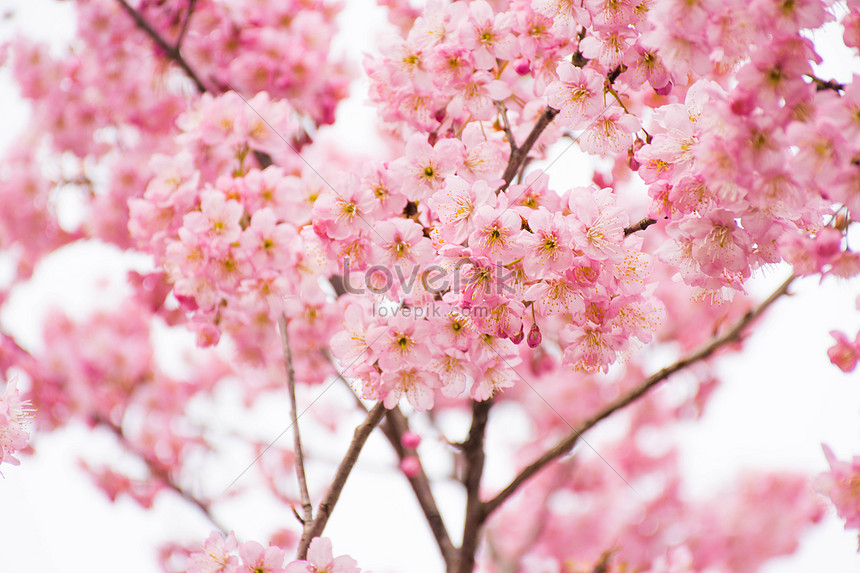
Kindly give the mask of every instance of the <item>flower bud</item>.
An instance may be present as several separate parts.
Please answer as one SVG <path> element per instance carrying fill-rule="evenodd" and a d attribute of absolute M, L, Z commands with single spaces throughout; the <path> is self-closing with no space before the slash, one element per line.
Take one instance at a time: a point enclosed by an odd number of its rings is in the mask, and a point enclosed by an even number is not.
<path fill-rule="evenodd" d="M 402 435 L 401 442 L 402 446 L 407 449 L 416 449 L 419 445 L 421 441 L 421 437 L 417 434 L 413 432 L 407 432 Z"/>
<path fill-rule="evenodd" d="M 654 89 L 655 93 L 662 96 L 665 96 L 671 93 L 673 86 L 673 82 L 670 80 L 666 85 L 660 88 Z"/>
<path fill-rule="evenodd" d="M 536 323 L 532 325 L 528 335 L 527 343 L 530 348 L 535 348 L 541 344 L 542 339 L 542 335 L 540 330 Z"/>
<path fill-rule="evenodd" d="M 522 325 L 518 333 L 511 337 L 510 339 L 513 343 L 518 345 L 519 344 L 523 341 L 524 337 L 524 331 L 522 327 Z"/>
<path fill-rule="evenodd" d="M 408 456 L 403 458 L 401 462 L 400 467 L 401 471 L 408 477 L 414 477 L 418 475 L 420 470 L 420 464 L 418 460 L 415 456 Z"/>
<path fill-rule="evenodd" d="M 527 75 L 530 71 L 530 64 L 528 58 L 518 57 L 513 62 L 513 68 L 518 75 Z"/>

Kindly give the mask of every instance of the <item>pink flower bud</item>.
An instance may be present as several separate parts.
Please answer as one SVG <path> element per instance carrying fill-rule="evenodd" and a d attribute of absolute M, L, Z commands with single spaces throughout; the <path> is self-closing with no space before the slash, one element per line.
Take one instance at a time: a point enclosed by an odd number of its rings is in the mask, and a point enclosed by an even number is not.
<path fill-rule="evenodd" d="M 528 335 L 527 343 L 530 348 L 535 348 L 540 345 L 542 339 L 542 335 L 540 330 L 536 323 L 532 325 Z"/>
<path fill-rule="evenodd" d="M 421 441 L 421 437 L 417 434 L 413 432 L 407 432 L 402 435 L 401 442 L 402 446 L 407 449 L 416 449 L 419 445 Z"/>
<path fill-rule="evenodd" d="M 415 456 L 407 456 L 401 461 L 400 468 L 403 473 L 408 477 L 413 477 L 417 476 L 420 470 L 420 464 L 418 460 Z"/>
<path fill-rule="evenodd" d="M 742 95 L 738 96 L 731 102 L 730 107 L 731 111 L 736 115 L 743 116 L 749 115 L 756 107 L 756 100 L 753 94 L 749 93 L 742 93 Z"/>
<path fill-rule="evenodd" d="M 636 171 L 640 168 L 640 163 L 636 160 L 635 156 L 635 152 L 642 148 L 644 144 L 641 139 L 637 138 L 634 142 L 631 148 L 628 149 L 628 163 L 631 170 Z"/>
<path fill-rule="evenodd" d="M 514 60 L 513 64 L 513 68 L 516 72 L 518 74 L 522 76 L 528 74 L 530 71 L 530 63 L 527 58 L 519 57 Z"/>
<path fill-rule="evenodd" d="M 654 90 L 658 95 L 665 96 L 671 93 L 673 86 L 673 82 L 669 81 L 666 85 L 660 88 L 657 88 Z"/>
<path fill-rule="evenodd" d="M 510 339 L 513 343 L 518 345 L 519 344 L 523 341 L 524 337 L 524 332 L 522 326 L 521 327 L 518 333 L 511 337 Z"/>
<path fill-rule="evenodd" d="M 319 219 L 314 219 L 312 224 L 312 228 L 315 234 L 319 237 L 324 239 L 328 239 L 327 230 L 327 225 L 325 220 Z"/>

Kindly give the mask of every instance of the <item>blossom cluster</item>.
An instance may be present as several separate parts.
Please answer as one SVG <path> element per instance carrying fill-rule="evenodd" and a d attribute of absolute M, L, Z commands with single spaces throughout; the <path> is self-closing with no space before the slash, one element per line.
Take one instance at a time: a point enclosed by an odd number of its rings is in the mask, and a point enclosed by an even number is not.
<path fill-rule="evenodd" d="M 520 468 L 545 454 L 548 443 L 593 419 L 609 401 L 635 392 L 662 354 L 685 356 L 752 311 L 743 285 L 762 266 L 786 260 L 797 275 L 855 277 L 860 263 L 846 236 L 860 210 L 860 75 L 843 84 L 815 76 L 819 56 L 809 34 L 837 17 L 828 0 L 749 1 L 597 0 L 430 1 L 421 9 L 404 0 L 384 1 L 397 33 L 364 60 L 382 151 L 342 150 L 334 120 L 351 74 L 329 52 L 340 3 L 316 0 L 156 1 L 77 0 L 78 36 L 67 54 L 21 38 L 8 43 L 8 65 L 34 110 L 34 123 L 2 167 L 0 198 L 17 208 L 0 212 L 0 235 L 24 280 L 45 255 L 70 242 L 97 240 L 150 256 L 154 268 L 129 274 L 126 305 L 79 320 L 48 312 L 41 348 L 28 359 L 3 335 L 0 363 L 25 369 L 41 429 L 56 429 L 76 418 L 108 430 L 147 467 L 141 480 L 114 468 L 86 467 L 112 500 L 127 494 L 146 508 L 166 488 L 196 499 L 181 483 L 192 456 L 218 449 L 187 411 L 229 384 L 251 405 L 265 388 L 283 387 L 283 365 L 300 384 L 321 384 L 337 373 L 358 385 L 362 396 L 393 410 L 405 399 L 411 412 L 434 409 L 432 420 L 495 400 L 522 412 L 534 433 L 511 448 Z M 798 475 L 752 476 L 715 499 L 686 498 L 675 449 L 646 447 L 686 418 L 700 416 L 719 381 L 709 364 L 695 360 L 677 377 L 689 392 L 681 402 L 639 394 L 622 430 L 599 445 L 609 461 L 576 455 L 546 468 L 488 519 L 481 568 L 530 571 L 756 571 L 768 557 L 794 552 L 799 533 L 822 516 Z M 245 571 L 359 573 L 351 557 L 333 557 L 329 540 L 314 539 L 306 560 L 285 563 L 287 543 L 261 544 L 215 533 L 188 559 L 188 573 Z M 152 325 L 189 328 L 205 355 L 185 378 L 169 375 L 158 366 Z M 288 505 L 297 500 L 282 486 L 298 455 L 243 437 L 274 497 Z M 11 382 L 0 405 L 0 463 L 26 447 L 25 408 Z M 826 452 L 832 471 L 819 482 L 852 526 L 856 526 L 856 469 Z M 395 444 L 400 470 L 413 482 L 425 478 L 417 435 L 406 431 Z M 599 165 L 578 184 L 561 184 L 549 171 L 569 150 Z M 860 344 L 837 332 L 829 359 L 846 372 L 856 368 Z M 860 1 L 848 0 L 841 22 L 845 47 L 860 49 Z M 351 414 L 352 400 L 319 414 L 329 429 Z M 85 215 L 69 217 L 60 198 L 71 194 Z M 657 347 L 650 357 L 634 351 L 647 343 Z M 397 411 L 389 413 L 388 429 L 396 431 Z M 633 485 L 647 494 L 631 504 Z M 196 502 L 209 517 L 210 500 Z"/>
<path fill-rule="evenodd" d="M 17 385 L 17 381 L 13 379 L 7 383 L 3 395 L 0 399 L 0 463 L 7 463 L 18 466 L 21 462 L 15 457 L 15 453 L 28 447 L 29 433 L 26 429 L 27 420 L 33 416 L 27 400 L 21 400 Z"/>
<path fill-rule="evenodd" d="M 830 471 L 820 474 L 817 478 L 815 484 L 817 490 L 828 497 L 834 505 L 838 515 L 845 520 L 845 528 L 860 529 L 860 457 L 856 456 L 849 462 L 841 461 L 837 459 L 833 451 L 828 446 L 823 446 L 825 456 L 830 467 Z"/>
<path fill-rule="evenodd" d="M 354 559 L 344 555 L 333 558 L 331 541 L 327 538 L 316 537 L 311 541 L 306 560 L 296 560 L 285 564 L 285 551 L 277 546 L 264 547 L 256 541 L 246 541 L 240 544 L 232 531 L 225 537 L 220 533 L 214 531 L 203 544 L 201 551 L 192 553 L 188 558 L 187 573 L 237 573 L 241 571 L 251 571 L 255 573 L 362 573 Z"/>

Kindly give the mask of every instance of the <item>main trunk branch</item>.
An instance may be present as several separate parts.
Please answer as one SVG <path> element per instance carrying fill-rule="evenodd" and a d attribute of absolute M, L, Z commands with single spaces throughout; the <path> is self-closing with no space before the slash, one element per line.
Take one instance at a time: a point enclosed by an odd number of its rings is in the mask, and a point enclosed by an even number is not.
<path fill-rule="evenodd" d="M 535 125 L 522 145 L 513 150 L 509 159 L 507 167 L 503 175 L 504 183 L 499 189 L 497 193 L 505 190 L 511 184 L 519 169 L 526 159 L 530 151 L 535 144 L 542 133 L 558 114 L 560 111 L 548 106 L 544 110 L 539 117 Z"/>
<path fill-rule="evenodd" d="M 408 421 L 399 408 L 399 406 L 387 412 L 385 425 L 383 423 L 382 429 L 392 446 L 401 462 L 406 456 L 414 456 L 418 461 L 418 470 L 416 474 L 407 478 L 441 553 L 446 565 L 446 570 L 452 571 L 456 560 L 456 549 L 452 542 L 437 505 L 427 476 L 415 450 L 408 450 L 402 446 L 402 436 L 409 431 Z"/>
<path fill-rule="evenodd" d="M 333 480 L 325 496 L 318 506 L 316 519 L 304 531 L 298 550 L 298 559 L 306 559 L 309 546 L 313 538 L 321 535 L 345 485 L 348 477 L 358 458 L 360 452 L 373 430 L 380 422 L 386 411 L 382 402 L 378 402 L 369 412 L 364 422 L 356 428 L 353 439 L 337 470 Z"/>
<path fill-rule="evenodd" d="M 466 466 L 466 472 L 464 481 L 467 493 L 465 522 L 462 542 L 459 554 L 455 573 L 472 573 L 475 563 L 475 555 L 480 537 L 481 527 L 485 519 L 485 510 L 484 505 L 480 499 L 480 486 L 485 460 L 485 436 L 487 423 L 492 400 L 473 401 L 473 410 L 472 423 L 467 440 L 463 443 L 462 448 Z"/>

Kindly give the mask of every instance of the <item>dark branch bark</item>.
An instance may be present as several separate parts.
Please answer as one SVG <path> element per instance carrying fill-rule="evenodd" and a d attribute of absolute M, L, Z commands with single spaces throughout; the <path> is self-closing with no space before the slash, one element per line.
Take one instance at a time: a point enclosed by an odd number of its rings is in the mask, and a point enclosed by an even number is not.
<path fill-rule="evenodd" d="M 818 77 L 812 74 L 805 74 L 812 80 L 816 87 L 816 91 L 832 90 L 833 91 L 840 92 L 845 89 L 845 85 L 838 82 L 832 79 L 830 80 L 825 80 Z"/>
<path fill-rule="evenodd" d="M 306 559 L 308 549 L 312 539 L 321 535 L 345 485 L 348 477 L 358 458 L 360 452 L 374 428 L 378 425 L 386 411 L 382 402 L 378 402 L 370 411 L 365 421 L 356 428 L 353 439 L 337 470 L 334 478 L 324 498 L 319 504 L 316 517 L 311 524 L 304 532 L 298 548 L 298 559 Z"/>
<path fill-rule="evenodd" d="M 613 414 L 640 398 L 675 373 L 695 363 L 708 358 L 724 346 L 741 340 L 744 329 L 756 319 L 779 298 L 784 295 L 795 277 L 791 275 L 766 299 L 757 307 L 746 314 L 727 331 L 721 335 L 715 337 L 699 349 L 671 365 L 657 372 L 642 382 L 633 390 L 605 407 L 570 433 L 561 441 L 525 468 L 496 496 L 484 504 L 484 515 L 488 516 L 505 502 L 523 484 L 549 464 L 571 451 L 578 441 L 582 434 Z"/>
<path fill-rule="evenodd" d="M 656 223 L 656 220 L 649 218 L 644 218 L 636 223 L 630 226 L 624 228 L 624 236 L 626 237 L 636 232 L 641 231 L 646 229 L 650 226 Z"/>
<path fill-rule="evenodd" d="M 521 146 L 511 153 L 506 170 L 503 175 L 504 183 L 499 189 L 497 193 L 505 190 L 510 185 L 528 154 L 542 133 L 558 114 L 559 110 L 547 106 L 543 111 L 535 125 Z"/>
<path fill-rule="evenodd" d="M 407 420 L 398 407 L 387 412 L 386 422 L 382 425 L 382 429 L 392 446 L 400 461 L 407 456 L 414 456 L 418 461 L 418 471 L 415 476 L 407 477 L 411 487 L 439 548 L 448 571 L 452 571 L 456 558 L 456 550 L 451 540 L 432 492 L 429 479 L 422 466 L 415 450 L 406 450 L 402 444 L 402 437 L 409 430 Z"/>
<path fill-rule="evenodd" d="M 310 498 L 304 467 L 304 460 L 297 413 L 297 404 L 295 388 L 296 384 L 288 333 L 288 325 L 283 313 L 279 318 L 279 327 L 288 385 L 288 392 L 290 403 L 290 422 L 293 430 L 295 462 L 296 472 L 302 506 L 302 523 L 306 533 L 313 519 L 313 510 Z"/>
<path fill-rule="evenodd" d="M 502 120 L 502 126 L 508 139 L 511 151 L 511 158 L 517 151 L 517 147 L 507 114 L 507 109 L 503 101 L 494 102 L 497 109 Z"/>
<path fill-rule="evenodd" d="M 202 93 L 208 91 L 196 73 L 182 56 L 178 47 L 169 45 L 161 35 L 156 31 L 152 27 L 135 9 L 130 6 L 126 0 L 117 0 L 122 8 L 127 12 L 141 30 L 146 33 L 165 54 L 169 59 L 173 61 L 185 72 L 195 85 L 198 91 Z"/>
<path fill-rule="evenodd" d="M 184 19 L 180 30 L 175 43 L 175 50 L 178 52 L 181 46 L 183 40 L 187 32 L 190 21 L 192 16 L 194 12 L 195 6 L 197 0 L 190 0 L 188 10 Z"/>
<path fill-rule="evenodd" d="M 485 512 L 484 505 L 480 499 L 480 485 L 484 467 L 485 457 L 484 439 L 492 400 L 482 401 L 473 401 L 473 412 L 472 423 L 467 440 L 463 443 L 462 448 L 466 464 L 465 483 L 467 494 L 465 523 L 462 542 L 455 571 L 457 573 L 472 573 L 475 563 L 475 555 L 478 545 L 482 525 L 485 519 Z"/>

